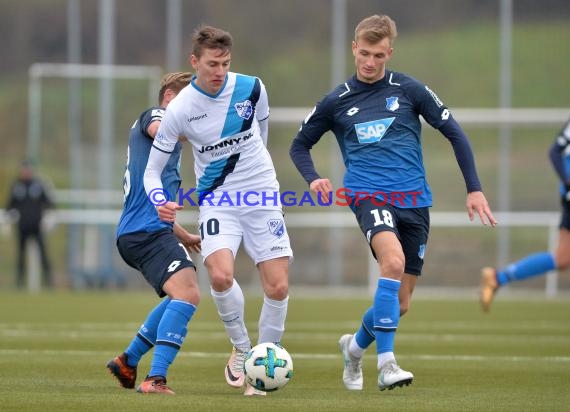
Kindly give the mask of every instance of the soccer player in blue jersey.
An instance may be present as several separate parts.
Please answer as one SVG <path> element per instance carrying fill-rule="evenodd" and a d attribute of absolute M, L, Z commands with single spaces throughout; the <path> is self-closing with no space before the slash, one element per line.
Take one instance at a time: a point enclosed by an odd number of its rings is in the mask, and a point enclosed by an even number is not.
<path fill-rule="evenodd" d="M 173 150 L 180 136 L 192 145 L 199 203 L 199 224 L 201 239 L 202 256 L 210 278 L 211 293 L 233 347 L 230 357 L 224 369 L 226 383 L 235 388 L 243 388 L 245 356 L 252 344 L 244 320 L 244 295 L 234 275 L 235 257 L 241 243 L 259 271 L 264 297 L 259 319 L 258 343 L 280 342 L 284 332 L 288 303 L 288 270 L 292 252 L 280 202 L 279 186 L 271 157 L 267 149 L 269 106 L 265 86 L 259 78 L 230 71 L 232 38 L 226 31 L 210 26 L 201 26 L 194 32 L 190 62 L 195 71 L 192 81 L 169 106 L 159 129 L 149 157 L 144 183 L 148 195 L 162 188 L 160 174 L 172 155 Z M 159 218 L 171 222 L 183 204 L 156 198 Z M 246 384 L 244 395 L 266 395 Z"/>
<path fill-rule="evenodd" d="M 559 133 L 549 150 L 549 157 L 552 165 L 560 181 L 560 190 L 562 214 L 559 229 L 559 238 L 557 247 L 554 252 L 540 252 L 529 255 L 524 258 L 505 267 L 497 269 L 490 267 L 483 268 L 481 274 L 480 301 L 483 311 L 488 312 L 494 297 L 499 288 L 511 282 L 515 282 L 543 275 L 554 269 L 564 270 L 570 267 L 570 118 Z"/>
<path fill-rule="evenodd" d="M 344 385 L 350 390 L 361 390 L 363 386 L 361 359 L 366 348 L 375 340 L 378 358 L 378 388 L 382 390 L 410 384 L 413 379 L 413 374 L 400 368 L 396 362 L 394 351 L 394 340 L 400 316 L 407 312 L 417 279 L 421 273 L 429 230 L 429 208 L 432 204 L 431 190 L 426 179 L 422 156 L 420 115 L 450 141 L 464 178 L 468 194 L 466 204 L 468 214 L 471 221 L 477 213 L 483 223 L 496 224 L 478 179 L 473 154 L 467 137 L 444 104 L 431 89 L 408 75 L 389 70 L 385 67 L 393 52 L 392 44 L 397 35 L 395 22 L 387 15 L 373 15 L 361 21 L 356 27 L 352 50 L 355 60 L 356 74 L 324 97 L 305 119 L 290 149 L 291 158 L 312 191 L 321 196 L 325 203 L 329 202 L 333 189 L 329 179 L 321 177 L 317 172 L 309 151 L 328 130 L 333 132 L 339 145 L 346 168 L 343 193 L 350 196 L 350 205 L 379 265 L 380 275 L 372 306 L 363 316 L 362 326 L 356 333 L 342 336 L 339 341 L 345 364 L 343 374 Z"/>
<path fill-rule="evenodd" d="M 151 311 L 126 350 L 121 354 L 108 362 L 107 367 L 124 388 L 134 388 L 136 382 L 137 366 L 142 356 L 154 347 L 150 371 L 145 379 L 137 388 L 137 392 L 175 395 L 166 383 L 167 373 L 185 339 L 188 324 L 199 304 L 200 296 L 195 268 L 188 250 L 199 252 L 201 242 L 199 236 L 191 234 L 177 223 L 160 221 L 144 190 L 143 177 L 153 140 L 169 103 L 190 81 L 191 73 L 178 72 L 165 75 L 162 80 L 159 95 L 159 106 L 150 108 L 142 113 L 130 130 L 125 173 L 123 181 L 124 195 L 124 206 L 117 230 L 117 247 L 125 262 L 141 272 L 146 280 L 163 300 Z M 179 167 L 181 152 L 181 143 L 174 146 L 173 154 L 161 175 L 165 191 L 175 195 L 180 185 Z"/>

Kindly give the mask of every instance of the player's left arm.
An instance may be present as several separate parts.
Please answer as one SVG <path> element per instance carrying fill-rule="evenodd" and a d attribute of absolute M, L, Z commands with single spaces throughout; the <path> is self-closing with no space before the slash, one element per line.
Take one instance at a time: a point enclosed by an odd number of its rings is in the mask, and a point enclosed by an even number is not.
<path fill-rule="evenodd" d="M 439 130 L 450 142 L 453 148 L 456 159 L 461 171 L 466 185 L 467 193 L 466 207 L 470 220 L 474 220 L 475 212 L 479 215 L 482 224 L 487 225 L 487 221 L 492 227 L 497 224 L 484 194 L 477 174 L 473 152 L 468 138 L 460 126 L 455 120 L 446 106 L 430 88 L 414 79 L 408 79 L 405 84 L 406 91 L 415 103 L 417 110 L 431 126 Z"/>
<path fill-rule="evenodd" d="M 179 224 L 176 221 L 173 226 L 173 231 L 175 235 L 180 241 L 185 248 L 191 251 L 198 253 L 201 251 L 201 239 L 199 235 L 195 235 L 190 233 Z"/>
<path fill-rule="evenodd" d="M 261 138 L 265 146 L 267 147 L 268 138 L 269 118 L 270 113 L 267 92 L 263 82 L 259 79 L 260 85 L 260 93 L 259 98 L 256 104 L 255 114 L 259 125 Z"/>
<path fill-rule="evenodd" d="M 133 127 L 137 127 L 141 134 L 150 138 L 151 139 L 155 138 L 159 127 L 165 113 L 165 109 L 158 107 L 152 107 L 142 113 L 140 117 L 137 121 Z"/>
<path fill-rule="evenodd" d="M 161 122 L 164 116 L 165 110 L 163 109 L 153 109 L 151 113 L 151 117 L 150 122 L 146 129 L 146 131 L 147 135 L 153 139 L 155 138 L 159 128 Z"/>
<path fill-rule="evenodd" d="M 487 221 L 491 226 L 495 226 L 497 223 L 491 211 L 482 189 L 477 173 L 475 163 L 473 152 L 468 138 L 459 125 L 450 114 L 448 120 L 438 129 L 450 142 L 453 148 L 457 162 L 462 172 L 468 193 L 467 197 L 466 206 L 469 217 L 472 222 L 476 213 L 478 214 L 482 224 L 487 225 Z"/>

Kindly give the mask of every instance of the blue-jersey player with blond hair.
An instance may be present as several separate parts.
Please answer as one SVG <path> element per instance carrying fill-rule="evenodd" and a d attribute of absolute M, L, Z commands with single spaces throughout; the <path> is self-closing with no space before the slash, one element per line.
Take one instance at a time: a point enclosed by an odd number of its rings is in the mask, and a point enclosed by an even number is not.
<path fill-rule="evenodd" d="M 471 220 L 477 213 L 483 223 L 496 224 L 477 176 L 473 154 L 468 139 L 448 109 L 431 89 L 410 76 L 386 69 L 393 52 L 392 44 L 396 37 L 396 26 L 391 17 L 375 15 L 364 19 L 356 27 L 352 50 L 355 60 L 356 74 L 324 97 L 304 121 L 290 148 L 290 156 L 313 192 L 320 194 L 327 203 L 333 189 L 330 180 L 322 177 L 316 171 L 309 151 L 327 131 L 332 131 L 339 145 L 345 165 L 344 186 L 347 193 L 352 195 L 351 207 L 378 263 L 380 275 L 371 308 L 364 314 L 362 326 L 356 333 L 343 335 L 339 341 L 344 360 L 343 381 L 348 390 L 361 390 L 363 386 L 361 359 L 366 348 L 375 340 L 378 359 L 378 388 L 382 390 L 410 384 L 414 374 L 399 368 L 394 353 L 394 340 L 400 317 L 408 310 L 415 285 L 422 269 L 429 231 L 429 208 L 433 203 L 423 164 L 420 115 L 431 125 L 440 131 L 450 142 L 463 175 L 468 193 L 466 207 Z"/>
<path fill-rule="evenodd" d="M 125 171 L 123 182 L 124 196 L 124 205 L 117 229 L 117 245 L 120 255 L 127 264 L 140 271 L 146 280 L 154 289 L 158 296 L 164 299 L 153 308 L 124 352 L 109 361 L 106 367 L 117 379 L 122 387 L 130 389 L 136 387 L 137 367 L 141 357 L 154 347 L 154 352 L 149 373 L 136 389 L 141 393 L 174 395 L 174 391 L 167 384 L 167 373 L 185 339 L 188 324 L 199 304 L 200 296 L 194 264 L 188 250 L 200 252 L 200 237 L 187 232 L 183 227 L 176 223 L 161 221 L 156 214 L 154 206 L 150 203 L 144 190 L 143 177 L 150 151 L 165 109 L 179 92 L 189 84 L 192 73 L 178 72 L 165 75 L 162 79 L 159 94 L 159 106 L 145 110 L 135 122 L 130 130 Z M 166 189 L 171 193 L 176 193 L 181 181 L 179 171 L 181 147 L 178 143 L 171 159 L 161 176 Z"/>

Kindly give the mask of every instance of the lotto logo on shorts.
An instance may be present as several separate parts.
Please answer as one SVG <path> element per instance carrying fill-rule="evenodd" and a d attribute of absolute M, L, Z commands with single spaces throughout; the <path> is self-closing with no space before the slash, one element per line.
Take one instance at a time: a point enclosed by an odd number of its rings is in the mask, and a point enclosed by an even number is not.
<path fill-rule="evenodd" d="M 279 238 L 285 233 L 284 224 L 283 220 L 279 219 L 271 219 L 268 221 L 268 225 L 270 233 Z"/>

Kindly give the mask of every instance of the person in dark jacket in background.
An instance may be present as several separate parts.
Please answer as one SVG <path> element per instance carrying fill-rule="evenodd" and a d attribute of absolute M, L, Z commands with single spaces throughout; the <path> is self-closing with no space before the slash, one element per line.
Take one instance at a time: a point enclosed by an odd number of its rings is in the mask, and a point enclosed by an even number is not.
<path fill-rule="evenodd" d="M 29 239 L 33 239 L 37 244 L 41 259 L 42 273 L 42 286 L 49 288 L 53 287 L 52 279 L 51 266 L 46 249 L 42 226 L 42 221 L 44 217 L 44 212 L 54 206 L 52 199 L 47 186 L 41 179 L 35 176 L 32 164 L 25 159 L 21 165 L 18 178 L 12 183 L 6 207 L 10 220 L 17 223 L 18 242 L 17 247 L 17 262 L 16 287 L 20 289 L 24 287 L 26 268 L 26 252 Z"/>

